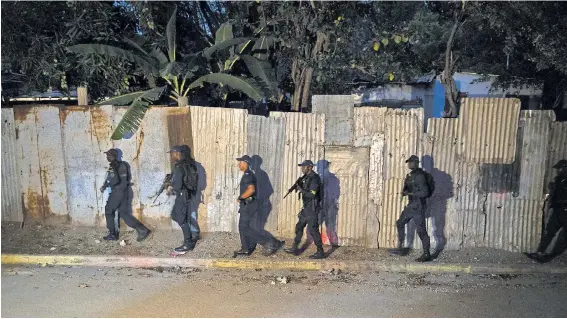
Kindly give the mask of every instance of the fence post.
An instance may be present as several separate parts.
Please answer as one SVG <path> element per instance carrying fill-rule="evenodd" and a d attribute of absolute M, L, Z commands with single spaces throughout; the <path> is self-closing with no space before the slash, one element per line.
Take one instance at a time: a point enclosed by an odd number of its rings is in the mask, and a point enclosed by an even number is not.
<path fill-rule="evenodd" d="M 77 90 L 78 101 L 78 105 L 88 105 L 88 97 L 87 88 L 85 87 L 78 87 Z"/>

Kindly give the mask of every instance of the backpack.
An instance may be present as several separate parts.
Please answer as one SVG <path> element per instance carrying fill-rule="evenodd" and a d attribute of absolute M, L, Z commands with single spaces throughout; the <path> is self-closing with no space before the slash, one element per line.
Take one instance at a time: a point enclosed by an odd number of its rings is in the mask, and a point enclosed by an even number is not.
<path fill-rule="evenodd" d="M 194 194 L 197 192 L 198 182 L 197 166 L 193 163 L 186 163 L 186 164 L 182 166 L 184 170 L 183 183 L 186 189 L 187 189 Z"/>
<path fill-rule="evenodd" d="M 425 197 L 427 198 L 431 197 L 433 195 L 435 188 L 435 182 L 433 177 L 429 172 L 425 171 L 423 171 L 425 176 L 426 183 L 428 188 L 428 195 Z"/>

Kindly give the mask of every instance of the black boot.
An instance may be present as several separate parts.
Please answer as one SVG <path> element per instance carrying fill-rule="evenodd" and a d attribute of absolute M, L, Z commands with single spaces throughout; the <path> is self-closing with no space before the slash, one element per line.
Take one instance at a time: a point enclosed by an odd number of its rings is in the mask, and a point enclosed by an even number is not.
<path fill-rule="evenodd" d="M 432 259 L 437 259 L 443 250 L 444 249 L 437 249 L 437 247 L 431 255 Z"/>
<path fill-rule="evenodd" d="M 548 262 L 553 258 L 550 258 L 550 256 L 540 252 L 537 252 L 533 253 L 524 253 L 527 257 L 539 263 L 544 263 Z"/>
<path fill-rule="evenodd" d="M 243 248 L 239 250 L 234 252 L 234 256 L 240 255 L 249 256 L 254 252 L 249 249 L 248 249 Z"/>
<path fill-rule="evenodd" d="M 281 240 L 274 239 L 274 241 L 268 246 L 266 250 L 265 255 L 268 256 L 275 254 L 285 243 L 284 241 L 279 241 Z"/>
<path fill-rule="evenodd" d="M 310 259 L 322 259 L 326 257 L 322 246 L 318 246 L 317 248 L 317 252 L 314 254 L 309 256 Z"/>
<path fill-rule="evenodd" d="M 403 243 L 399 243 L 398 248 L 392 248 L 388 249 L 388 252 L 391 254 L 402 256 L 406 256 L 409 252 L 409 248 L 405 248 L 403 247 Z"/>
<path fill-rule="evenodd" d="M 429 249 L 426 249 L 420 257 L 415 260 L 418 262 L 427 262 L 432 260 L 432 258 Z"/>
<path fill-rule="evenodd" d="M 110 232 L 105 236 L 103 238 L 104 240 L 111 241 L 117 241 L 119 238 L 118 233 L 114 232 Z"/>
<path fill-rule="evenodd" d="M 137 241 L 140 242 L 144 240 L 150 235 L 151 231 L 150 229 L 146 228 L 145 230 L 139 231 L 138 232 Z"/>
<path fill-rule="evenodd" d="M 284 249 L 284 252 L 297 256 L 298 256 L 300 252 L 299 253 L 298 245 L 299 245 L 298 243 L 294 243 L 292 247 Z"/>
<path fill-rule="evenodd" d="M 185 240 L 183 245 L 174 249 L 176 252 L 181 253 L 185 253 L 194 249 L 195 245 L 195 243 L 189 240 Z"/>

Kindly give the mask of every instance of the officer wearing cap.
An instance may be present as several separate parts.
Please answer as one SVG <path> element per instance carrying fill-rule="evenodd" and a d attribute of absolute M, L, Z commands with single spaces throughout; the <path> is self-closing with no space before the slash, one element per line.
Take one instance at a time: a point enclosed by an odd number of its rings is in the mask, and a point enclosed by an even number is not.
<path fill-rule="evenodd" d="M 426 199 L 429 193 L 425 172 L 419 166 L 419 158 L 413 154 L 406 161 L 411 172 L 406 177 L 404 181 L 404 186 L 402 192 L 402 196 L 409 196 L 409 201 L 396 223 L 398 234 L 398 248 L 390 249 L 390 253 L 398 255 L 407 255 L 410 249 L 404 248 L 405 234 L 405 227 L 408 222 L 413 219 L 417 229 L 417 233 L 422 242 L 423 250 L 423 254 L 415 261 L 422 262 L 431 261 L 432 259 L 430 252 L 430 238 L 427 233 L 425 213 L 426 207 Z"/>
<path fill-rule="evenodd" d="M 530 258 L 539 262 L 546 262 L 551 260 L 552 256 L 546 254 L 546 251 L 552 240 L 562 227 L 563 229 L 563 233 L 567 241 L 567 160 L 562 159 L 552 167 L 559 171 L 553 182 L 549 184 L 550 195 L 549 199 L 550 207 L 553 210 L 550 216 L 537 252 L 525 254 Z"/>
<path fill-rule="evenodd" d="M 132 190 L 130 166 L 127 162 L 119 160 L 119 153 L 117 149 L 111 149 L 105 152 L 108 161 L 110 164 L 107 172 L 106 179 L 100 190 L 103 193 L 109 186 L 111 190 L 105 208 L 105 215 L 106 223 L 109 233 L 102 238 L 105 240 L 119 240 L 119 235 L 117 229 L 115 229 L 114 217 L 117 210 L 120 218 L 122 218 L 128 226 L 135 229 L 138 232 L 137 241 L 142 241 L 147 238 L 151 231 L 132 215 L 132 208 L 131 203 L 133 194 Z"/>
<path fill-rule="evenodd" d="M 176 145 L 169 151 L 171 158 L 174 162 L 174 167 L 168 192 L 176 195 L 174 205 L 171 212 L 171 218 L 181 227 L 183 234 L 183 244 L 173 250 L 178 253 L 185 253 L 194 249 L 198 240 L 191 231 L 190 220 L 190 204 L 191 198 L 195 196 L 197 191 L 197 168 L 191 155 L 191 151 L 189 145 Z"/>
<path fill-rule="evenodd" d="M 256 191 L 257 181 L 254 173 L 250 168 L 252 160 L 247 154 L 237 159 L 239 168 L 243 173 L 240 183 L 240 195 L 237 200 L 240 205 L 239 212 L 240 216 L 239 221 L 239 230 L 241 242 L 241 249 L 235 252 L 235 255 L 243 255 L 248 256 L 252 254 L 255 248 L 257 243 L 262 245 L 266 250 L 266 255 L 272 255 L 283 246 L 283 242 L 270 237 L 254 228 L 253 224 L 259 209 L 259 205 L 256 199 Z"/>
<path fill-rule="evenodd" d="M 321 208 L 322 200 L 322 182 L 320 176 L 313 171 L 314 162 L 306 160 L 297 166 L 301 167 L 303 175 L 296 189 L 301 194 L 303 201 L 303 207 L 298 216 L 298 221 L 295 228 L 295 237 L 292 248 L 284 250 L 288 253 L 295 255 L 300 253 L 298 248 L 302 238 L 305 227 L 307 226 L 310 234 L 317 248 L 317 252 L 308 258 L 317 259 L 325 258 L 318 220 L 318 214 Z"/>

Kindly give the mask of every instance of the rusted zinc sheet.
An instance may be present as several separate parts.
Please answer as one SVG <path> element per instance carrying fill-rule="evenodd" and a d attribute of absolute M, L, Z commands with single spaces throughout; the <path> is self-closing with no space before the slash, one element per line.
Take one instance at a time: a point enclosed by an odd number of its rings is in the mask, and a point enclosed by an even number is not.
<path fill-rule="evenodd" d="M 324 160 L 324 149 L 323 145 L 325 136 L 325 115 L 321 114 L 287 113 L 280 113 L 274 112 L 270 116 L 283 118 L 285 125 L 284 147 L 283 158 L 281 164 L 283 168 L 283 173 L 281 181 L 281 189 L 285 190 L 289 189 L 301 175 L 301 171 L 297 164 L 304 160 L 309 159 L 319 166 L 319 161 Z M 297 199 L 296 194 L 291 194 L 284 200 L 282 200 L 281 208 L 278 213 L 278 229 L 280 236 L 289 238 L 294 236 L 294 228 L 297 221 L 297 215 L 301 208 L 301 203 Z"/>
<path fill-rule="evenodd" d="M 368 200 L 369 205 L 366 234 L 367 239 L 366 246 L 373 248 L 378 248 L 380 243 L 379 238 L 380 229 L 379 208 L 382 204 L 383 200 L 384 188 L 383 169 L 384 171 L 384 134 L 376 133 L 372 139 L 372 143 L 370 147 L 369 175 Z"/>
<path fill-rule="evenodd" d="M 460 144 L 459 151 L 463 161 L 473 163 L 494 163 L 509 164 L 513 162 L 516 149 L 516 140 L 514 137 L 518 127 L 518 121 L 520 113 L 520 100 L 515 98 L 464 98 L 462 104 L 459 119 L 459 140 Z"/>
<path fill-rule="evenodd" d="M 547 187 L 550 181 L 551 183 L 558 172 L 552 168 L 559 160 L 563 159 L 567 159 L 567 122 L 553 122 L 551 124 L 550 141 L 547 152 L 548 152 L 546 166 L 546 178 L 544 184 L 547 194 Z"/>
<path fill-rule="evenodd" d="M 549 146 L 551 138 L 551 124 L 555 119 L 555 115 L 553 111 L 521 111 L 520 123 L 523 127 L 522 142 L 520 160 L 521 171 L 519 183 L 519 192 L 518 197 L 522 199 L 539 200 L 544 199 L 544 193 L 546 188 L 544 184 L 545 180 L 546 169 L 542 164 L 547 162 L 547 158 L 548 154 L 547 150 Z"/>
<path fill-rule="evenodd" d="M 19 162 L 17 156 L 16 128 L 13 109 L 1 109 L 1 157 L 1 181 L 2 185 L 1 190 L 1 197 L 2 221 L 23 222 L 23 214 L 22 199 L 20 191 L 20 175 Z"/>
<path fill-rule="evenodd" d="M 368 217 L 368 192 L 369 154 L 369 148 L 337 147 L 325 147 L 325 159 L 330 162 L 329 171 L 322 175 L 329 175 L 334 174 L 339 181 L 337 190 L 330 187 L 325 187 L 325 191 L 335 195 L 338 198 L 329 198 L 333 201 L 338 201 L 338 213 L 336 217 L 329 214 L 327 217 L 332 221 L 336 220 L 336 230 L 332 222 L 326 225 L 326 230 L 331 234 L 338 233 L 339 245 L 352 246 L 365 246 L 366 240 L 366 224 Z M 330 213 L 335 213 L 332 209 Z"/>
<path fill-rule="evenodd" d="M 160 187 L 164 179 L 166 174 L 171 173 L 172 162 L 168 153 L 171 147 L 168 136 L 170 133 L 167 126 L 171 123 L 171 113 L 175 114 L 184 111 L 177 108 L 167 108 L 152 108 L 148 110 L 140 128 L 130 145 L 136 145 L 131 156 L 132 164 L 140 168 L 132 174 L 136 179 L 134 187 L 138 186 L 136 189 L 139 195 L 139 210 L 138 215 L 152 223 L 162 227 L 169 225 L 178 226 L 170 220 L 170 212 L 175 200 L 175 196 L 168 196 L 164 191 L 157 199 L 153 197 Z M 182 134 L 192 134 L 185 132 L 175 132 L 175 136 L 182 136 Z M 188 112 L 183 112 L 186 117 L 190 116 Z"/>
<path fill-rule="evenodd" d="M 93 191 L 96 195 L 96 201 L 95 205 L 96 209 L 96 217 L 95 215 L 96 224 L 100 226 L 105 226 L 104 210 L 106 202 L 106 191 L 105 194 L 99 192 L 100 187 L 103 185 L 106 175 L 106 169 L 109 165 L 103 152 L 113 147 L 112 140 L 111 141 L 112 130 L 113 106 L 93 106 L 89 107 L 91 118 L 91 134 L 92 144 L 94 148 L 94 156 L 95 174 L 94 176 L 95 182 Z"/>
<path fill-rule="evenodd" d="M 201 231 L 221 231 L 238 232 L 238 204 L 236 200 L 239 195 L 239 183 L 242 174 L 239 170 L 235 159 L 246 152 L 247 128 L 246 122 L 247 118 L 247 111 L 238 109 L 209 108 L 201 107 L 191 107 L 191 112 L 193 135 L 194 151 L 196 159 L 203 166 L 206 177 L 206 187 L 204 193 L 204 201 L 208 204 L 199 206 L 199 222 L 201 226 Z"/>
<path fill-rule="evenodd" d="M 247 121 L 248 129 L 247 154 L 253 158 L 252 168 L 255 173 L 257 180 L 257 198 L 260 205 L 260 210 L 258 214 L 258 227 L 277 234 L 278 219 L 278 215 L 284 191 L 282 183 L 283 167 L 281 162 L 283 157 L 284 146 L 285 128 L 284 118 L 280 117 L 268 117 L 249 115 Z"/>
<path fill-rule="evenodd" d="M 422 153 L 423 121 L 423 109 L 400 110 L 394 109 L 388 109 L 386 113 L 385 124 L 384 179 L 403 178 L 407 175 L 407 165 L 405 162 L 409 156 L 414 155 L 421 157 Z"/>
<path fill-rule="evenodd" d="M 325 145 L 345 146 L 353 144 L 354 132 L 353 134 L 354 124 L 354 100 L 352 95 L 315 95 L 312 99 L 312 104 L 313 114 L 325 114 Z"/>
<path fill-rule="evenodd" d="M 16 128 L 17 152 L 17 159 L 20 169 L 19 176 L 21 184 L 21 195 L 23 198 L 23 203 L 24 219 L 29 220 L 42 220 L 51 214 L 49 210 L 49 201 L 43 196 L 40 170 L 39 155 L 37 141 L 38 136 L 36 122 L 36 115 L 35 108 L 31 106 L 21 106 L 14 109 L 15 122 Z"/>
<path fill-rule="evenodd" d="M 95 224 L 97 215 L 100 209 L 104 210 L 100 192 L 98 190 L 103 181 L 97 181 L 97 171 L 104 170 L 104 167 L 97 165 L 104 156 L 103 150 L 98 150 L 96 139 L 93 139 L 92 124 L 92 116 L 91 107 L 76 106 L 78 107 L 67 107 L 59 109 L 62 133 L 61 135 L 65 158 L 66 181 L 66 185 L 68 192 L 68 198 L 69 216 L 73 224 L 84 225 L 91 225 Z"/>
<path fill-rule="evenodd" d="M 505 194 L 488 194 L 486 214 L 487 213 L 485 239 L 486 246 L 492 248 L 502 249 L 515 252 L 532 251 L 536 249 L 541 236 L 541 230 L 542 216 L 541 211 L 543 204 L 543 200 L 532 200 L 515 198 Z"/>
<path fill-rule="evenodd" d="M 360 147 L 371 146 L 373 142 L 373 137 L 377 134 L 384 134 L 385 126 L 385 118 L 388 108 L 370 107 L 358 107 L 354 109 L 354 147 Z"/>

